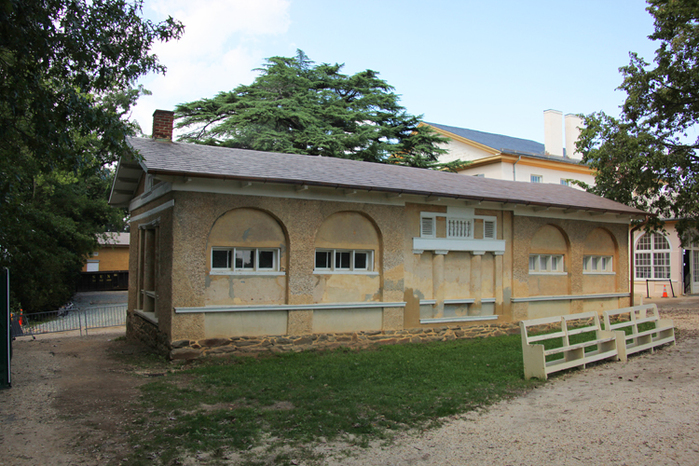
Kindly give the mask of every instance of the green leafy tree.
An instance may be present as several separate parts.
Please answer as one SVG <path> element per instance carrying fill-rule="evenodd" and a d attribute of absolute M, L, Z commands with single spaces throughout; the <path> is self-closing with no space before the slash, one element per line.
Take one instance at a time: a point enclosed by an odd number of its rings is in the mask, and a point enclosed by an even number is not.
<path fill-rule="evenodd" d="M 315 64 L 299 49 L 295 57 L 272 57 L 259 69 L 261 73 L 251 85 L 241 85 L 229 92 L 222 92 L 213 98 L 177 105 L 178 128 L 186 128 L 186 133 L 179 138 L 183 141 L 248 149 L 344 158 L 374 162 L 395 163 L 426 168 L 454 168 L 462 163 L 440 164 L 437 160 L 438 156 L 446 152 L 437 145 L 447 140 L 426 127 L 418 127 L 419 117 L 408 114 L 399 103 L 399 98 L 385 81 L 380 79 L 375 71 L 367 70 L 351 75 L 341 74 L 342 64 Z"/>
<path fill-rule="evenodd" d="M 616 119 L 601 112 L 584 117 L 586 126 L 578 142 L 578 148 L 584 155 L 584 160 L 597 171 L 596 184 L 590 191 L 659 215 L 648 224 L 649 229 L 662 228 L 662 219 L 679 218 L 677 228 L 683 240 L 699 239 L 699 154 L 698 126 L 699 118 L 699 3 L 692 0 L 649 0 L 647 9 L 654 18 L 655 30 L 649 37 L 659 44 L 652 66 L 633 52 L 629 65 L 621 68 L 623 81 L 620 87 L 627 95 L 620 118 Z"/>
<path fill-rule="evenodd" d="M 106 204 L 110 165 L 130 150 L 124 139 L 135 128 L 125 120 L 130 108 L 143 90 L 133 87 L 139 77 L 150 72 L 164 72 L 165 68 L 149 50 L 155 41 L 164 41 L 179 37 L 184 27 L 171 18 L 157 25 L 140 17 L 142 3 L 120 0 L 0 0 L 0 265 L 11 269 L 13 302 L 30 312 L 54 308 L 71 298 L 76 278 L 88 254 L 97 246 L 96 235 L 110 226 L 118 226 L 120 213 Z"/>

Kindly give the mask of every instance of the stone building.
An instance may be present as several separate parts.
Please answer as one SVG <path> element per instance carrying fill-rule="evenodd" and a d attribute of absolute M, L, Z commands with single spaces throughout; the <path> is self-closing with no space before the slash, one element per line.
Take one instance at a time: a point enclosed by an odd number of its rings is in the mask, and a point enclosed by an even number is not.
<path fill-rule="evenodd" d="M 133 138 L 129 142 L 141 154 L 141 160 L 120 160 L 109 202 L 131 209 L 131 231 L 128 333 L 175 357 L 195 357 L 204 353 L 273 351 L 455 338 L 512 331 L 521 319 L 622 307 L 629 304 L 628 236 L 630 220 L 646 215 L 640 211 L 567 186 L 494 180 L 442 172 L 332 158 L 252 151 L 172 142 L 172 112 L 155 111 L 153 139 Z"/>

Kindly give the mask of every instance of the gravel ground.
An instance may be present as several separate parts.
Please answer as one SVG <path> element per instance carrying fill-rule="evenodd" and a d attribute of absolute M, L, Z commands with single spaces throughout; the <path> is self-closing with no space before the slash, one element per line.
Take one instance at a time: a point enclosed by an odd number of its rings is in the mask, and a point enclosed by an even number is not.
<path fill-rule="evenodd" d="M 519 398 L 499 403 L 482 412 L 451 419 L 438 429 L 403 434 L 389 445 L 376 444 L 366 449 L 333 443 L 317 446 L 316 451 L 327 456 L 323 466 L 384 465 L 611 465 L 699 465 L 699 402 L 695 394 L 699 391 L 699 296 L 691 299 L 670 299 L 661 301 L 661 317 L 671 317 L 679 329 L 678 343 L 655 352 L 632 356 L 627 363 L 604 363 L 554 376 L 549 383 Z M 137 386 L 145 380 L 127 372 L 107 354 L 116 351 L 134 351 L 126 343 L 112 340 L 124 331 L 86 337 L 58 336 L 34 339 L 23 337 L 15 342 L 13 365 L 13 387 L 0 393 L 0 466 L 43 466 L 119 464 L 128 453 L 125 431 L 133 416 L 130 405 L 139 394 Z"/>
<path fill-rule="evenodd" d="M 596 365 L 585 370 L 574 370 L 549 378 L 551 382 L 519 398 L 502 402 L 481 413 L 473 413 L 449 421 L 439 429 L 423 432 L 405 434 L 390 446 L 375 445 L 365 450 L 352 450 L 348 456 L 341 445 L 325 445 L 317 451 L 335 456 L 327 462 L 327 466 L 380 465 L 544 465 L 699 465 L 699 326 L 699 299 L 688 301 L 679 299 L 662 303 L 661 317 L 671 317 L 679 331 L 678 344 L 650 353 L 631 356 L 626 364 L 615 362 Z M 677 308 L 688 304 L 693 308 Z"/>

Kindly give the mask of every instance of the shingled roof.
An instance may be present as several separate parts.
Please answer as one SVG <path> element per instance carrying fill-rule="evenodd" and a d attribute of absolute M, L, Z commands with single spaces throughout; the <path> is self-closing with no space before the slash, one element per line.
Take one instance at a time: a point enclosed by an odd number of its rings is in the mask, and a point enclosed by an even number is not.
<path fill-rule="evenodd" d="M 639 215 L 645 215 L 642 211 L 574 188 L 553 184 L 515 182 L 468 176 L 438 171 L 325 157 L 266 152 L 164 141 L 132 137 L 129 142 L 143 157 L 140 166 L 123 161 L 119 165 L 110 201 L 114 205 L 127 205 L 134 194 L 128 195 L 131 188 L 135 194 L 134 180 L 135 170 L 144 170 L 149 174 L 238 180 L 326 187 L 484 201 Z"/>
<path fill-rule="evenodd" d="M 426 124 L 461 137 L 478 143 L 499 151 L 509 153 L 518 153 L 534 155 L 545 156 L 545 145 L 535 141 L 479 131 L 475 130 L 425 122 Z"/>

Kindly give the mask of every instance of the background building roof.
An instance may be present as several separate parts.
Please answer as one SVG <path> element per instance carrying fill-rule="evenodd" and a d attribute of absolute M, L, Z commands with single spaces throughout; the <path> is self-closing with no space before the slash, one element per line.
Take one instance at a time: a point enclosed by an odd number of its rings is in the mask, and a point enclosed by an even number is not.
<path fill-rule="evenodd" d="M 503 152 L 509 152 L 522 153 L 541 156 L 545 155 L 545 148 L 544 144 L 534 141 L 525 139 L 511 137 L 498 134 L 483 132 L 469 129 L 425 122 L 426 124 L 443 130 L 466 139 L 468 139 L 496 150 Z"/>

